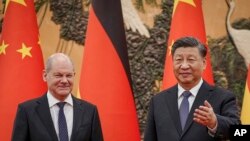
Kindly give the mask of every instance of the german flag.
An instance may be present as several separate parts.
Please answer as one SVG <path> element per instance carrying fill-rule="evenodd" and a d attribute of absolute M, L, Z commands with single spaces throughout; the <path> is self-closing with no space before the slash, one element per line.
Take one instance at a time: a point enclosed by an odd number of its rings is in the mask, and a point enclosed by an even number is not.
<path fill-rule="evenodd" d="M 206 45 L 207 43 L 205 29 L 203 15 L 202 9 L 201 0 L 175 0 L 174 2 L 174 6 L 172 15 L 171 28 L 169 37 L 168 41 L 166 58 L 165 65 L 163 81 L 163 89 L 169 88 L 177 83 L 176 79 L 174 75 L 172 66 L 173 66 L 171 51 L 172 46 L 175 41 L 179 38 L 186 36 L 191 36 L 199 39 L 202 43 Z M 213 78 L 209 51 L 208 50 L 207 59 L 207 65 L 205 70 L 203 73 L 203 77 L 208 83 L 213 84 L 214 84 L 214 82 Z"/>
<path fill-rule="evenodd" d="M 250 125 L 250 66 L 249 64 L 248 71 L 246 82 L 245 91 L 243 99 L 243 103 L 241 111 L 241 120 L 242 124 L 246 124 Z"/>
<path fill-rule="evenodd" d="M 79 87 L 81 99 L 82 98 L 96 105 L 97 105 L 100 117 L 102 129 L 104 136 L 104 140 L 111 141 L 139 141 L 140 137 L 138 124 L 135 105 L 132 90 L 129 64 L 123 19 L 121 9 L 121 2 L 118 0 L 93 0 L 90 8 L 88 25 L 87 29 L 83 60 Z"/>

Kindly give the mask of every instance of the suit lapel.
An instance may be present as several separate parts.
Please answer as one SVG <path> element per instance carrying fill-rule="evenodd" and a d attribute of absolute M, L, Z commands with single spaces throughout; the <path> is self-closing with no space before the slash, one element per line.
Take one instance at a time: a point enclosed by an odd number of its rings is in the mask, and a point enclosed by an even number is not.
<path fill-rule="evenodd" d="M 195 99 L 189 114 L 188 117 L 186 124 L 183 131 L 183 134 L 189 129 L 193 122 L 193 116 L 194 110 L 200 106 L 200 105 L 204 105 L 204 101 L 209 99 L 210 95 L 211 95 L 211 91 L 213 90 L 211 86 L 210 86 L 204 81 L 200 89 L 199 90 L 197 95 Z"/>
<path fill-rule="evenodd" d="M 78 128 L 80 127 L 81 119 L 82 119 L 83 109 L 81 108 L 82 106 L 81 107 L 81 102 L 80 102 L 73 96 L 72 95 L 73 101 L 73 128 L 72 130 L 71 141 L 73 141 L 76 136 Z"/>
<path fill-rule="evenodd" d="M 54 126 L 51 116 L 48 102 L 47 96 L 45 93 L 45 95 L 41 97 L 38 101 L 39 104 L 37 108 L 37 112 L 42 122 L 45 126 L 48 132 L 52 138 L 52 139 L 56 141 L 58 140 Z"/>
<path fill-rule="evenodd" d="M 181 134 L 182 131 L 179 117 L 178 106 L 177 97 L 178 99 L 177 93 L 177 89 L 178 91 L 177 85 L 176 85 L 170 89 L 165 93 L 167 93 L 165 98 L 167 102 L 166 103 L 168 104 L 168 108 L 172 119 L 174 122 L 175 127 L 179 134 Z"/>

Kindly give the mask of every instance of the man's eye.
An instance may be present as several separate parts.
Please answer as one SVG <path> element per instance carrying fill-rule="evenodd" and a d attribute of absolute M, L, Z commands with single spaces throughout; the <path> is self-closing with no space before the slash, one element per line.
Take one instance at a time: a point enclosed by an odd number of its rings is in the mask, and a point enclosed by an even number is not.
<path fill-rule="evenodd" d="M 182 60 L 181 58 L 176 58 L 175 61 L 179 61 L 178 62 Z"/>
<path fill-rule="evenodd" d="M 57 78 L 60 78 L 62 76 L 60 75 L 53 75 Z"/>
<path fill-rule="evenodd" d="M 192 62 L 196 60 L 194 58 L 190 58 L 190 59 L 187 60 L 190 61 Z"/>
<path fill-rule="evenodd" d="M 70 78 L 74 77 L 72 76 L 74 75 L 68 75 L 65 77 Z"/>

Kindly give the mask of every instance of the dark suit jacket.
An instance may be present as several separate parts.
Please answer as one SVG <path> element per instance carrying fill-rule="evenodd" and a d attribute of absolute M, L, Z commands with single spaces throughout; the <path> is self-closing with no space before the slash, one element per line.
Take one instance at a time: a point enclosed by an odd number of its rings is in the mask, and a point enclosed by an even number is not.
<path fill-rule="evenodd" d="M 58 141 L 56 133 L 51 116 L 47 98 L 46 94 L 39 98 L 32 100 L 19 104 L 15 121 L 12 136 L 12 141 Z M 101 127 L 98 114 L 97 107 L 85 101 L 76 98 L 72 96 L 73 100 L 73 128 L 71 137 L 71 141 L 101 141 L 103 140 Z"/>
<path fill-rule="evenodd" d="M 177 93 L 178 89 L 176 85 L 154 96 L 151 101 L 150 104 L 148 116 L 147 127 L 146 127 L 144 140 L 147 141 L 210 141 L 221 140 L 229 137 L 229 126 L 233 124 L 240 124 L 239 114 L 238 109 L 236 103 L 236 99 L 234 95 L 230 92 L 217 87 L 211 86 L 206 82 L 204 81 L 196 97 L 189 114 L 185 127 L 182 132 L 179 116 L 177 98 Z M 203 126 L 193 121 L 193 114 L 195 109 L 204 104 L 205 99 L 212 105 L 213 109 L 216 114 L 218 122 L 217 131 L 214 137 L 212 137 L 208 134 L 208 130 L 206 126 Z"/>

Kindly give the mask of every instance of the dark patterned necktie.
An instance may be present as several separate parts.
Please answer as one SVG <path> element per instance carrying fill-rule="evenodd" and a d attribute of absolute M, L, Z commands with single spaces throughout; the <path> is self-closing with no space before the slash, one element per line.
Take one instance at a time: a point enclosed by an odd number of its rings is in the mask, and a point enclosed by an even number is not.
<path fill-rule="evenodd" d="M 179 112 L 180 118 L 182 129 L 184 129 L 186 122 L 189 112 L 189 103 L 188 99 L 191 94 L 189 91 L 184 91 L 182 95 L 183 97 L 183 99 L 180 106 Z"/>
<path fill-rule="evenodd" d="M 69 141 L 68 134 L 66 119 L 64 113 L 64 108 L 63 110 L 65 103 L 66 102 L 60 102 L 56 104 L 60 107 L 58 108 L 60 108 L 58 118 L 59 135 L 59 140 L 62 141 Z"/>

